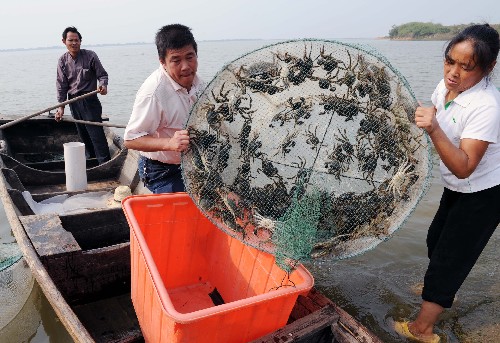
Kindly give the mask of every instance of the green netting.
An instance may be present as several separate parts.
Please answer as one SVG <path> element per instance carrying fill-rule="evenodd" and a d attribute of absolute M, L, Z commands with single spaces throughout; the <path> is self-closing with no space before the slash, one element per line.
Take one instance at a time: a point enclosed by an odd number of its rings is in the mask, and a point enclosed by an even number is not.
<path fill-rule="evenodd" d="M 16 243 L 2 243 L 0 246 L 0 272 L 1 272 L 8 268 L 18 261 L 22 258 L 22 254 L 18 247 Z"/>
<path fill-rule="evenodd" d="M 311 252 L 311 248 L 315 244 L 317 235 L 319 221 L 322 213 L 321 207 L 325 199 L 324 193 L 320 191 L 312 191 L 304 194 L 300 198 L 296 192 L 287 211 L 276 223 L 272 237 L 272 240 L 275 246 L 275 254 L 277 263 L 282 269 L 290 271 L 297 262 L 309 259 Z"/>
<path fill-rule="evenodd" d="M 372 48 L 333 41 L 311 40 L 295 40 L 267 46 L 244 55 L 225 66 L 208 85 L 191 111 L 186 127 L 190 133 L 191 141 L 190 150 L 182 155 L 182 171 L 187 190 L 195 203 L 212 222 L 227 233 L 256 248 L 275 254 L 281 266 L 294 264 L 311 258 L 327 260 L 350 257 L 370 249 L 391 236 L 409 216 L 426 190 L 431 166 L 428 136 L 412 123 L 417 102 L 406 80 L 387 60 Z"/>
<path fill-rule="evenodd" d="M 22 257 L 21 251 L 16 243 L 4 243 L 0 245 L 0 336 L 4 327 L 19 313 L 30 293 L 33 286 L 34 280 L 30 270 Z"/>

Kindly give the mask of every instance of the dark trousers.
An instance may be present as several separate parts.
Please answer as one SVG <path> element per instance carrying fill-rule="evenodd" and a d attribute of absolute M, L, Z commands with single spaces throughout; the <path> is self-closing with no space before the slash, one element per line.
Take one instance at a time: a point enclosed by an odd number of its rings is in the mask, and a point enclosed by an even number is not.
<path fill-rule="evenodd" d="M 147 157 L 141 156 L 138 163 L 140 179 L 144 182 L 145 186 L 151 191 L 156 194 L 163 193 L 182 192 L 186 191 L 182 177 L 180 165 L 174 164 L 168 164 L 146 158 Z"/>
<path fill-rule="evenodd" d="M 110 153 L 106 137 L 102 126 L 80 124 L 76 124 L 78 133 L 82 141 L 85 145 L 87 156 L 89 158 L 96 158 L 99 164 L 105 163 L 105 162 L 110 160 Z M 102 122 L 102 107 L 97 95 L 93 95 L 75 102 L 69 105 L 73 119 L 97 122 Z M 74 98 L 80 94 L 70 95 L 69 99 Z"/>
<path fill-rule="evenodd" d="M 445 188 L 441 199 L 439 208 L 430 226 L 427 238 L 428 256 L 430 260 L 424 279 L 424 287 L 422 295 L 423 300 L 439 304 L 443 307 L 448 308 L 452 305 L 455 295 L 476 262 L 487 243 L 500 222 L 500 185 L 474 193 L 463 193 L 455 192 Z"/>

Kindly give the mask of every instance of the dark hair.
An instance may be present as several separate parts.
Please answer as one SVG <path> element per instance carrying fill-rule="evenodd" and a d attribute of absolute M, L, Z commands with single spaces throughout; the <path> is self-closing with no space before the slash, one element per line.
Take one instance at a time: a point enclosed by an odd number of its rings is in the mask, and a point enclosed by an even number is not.
<path fill-rule="evenodd" d="M 82 40 L 82 36 L 81 35 L 77 29 L 76 27 L 66 27 L 62 34 L 62 37 L 65 41 L 67 37 L 67 33 L 70 32 L 78 34 L 80 41 Z"/>
<path fill-rule="evenodd" d="M 168 49 L 179 49 L 191 44 L 197 54 L 197 44 L 191 32 L 190 28 L 180 24 L 171 24 L 162 27 L 157 32 L 155 41 L 157 48 L 158 53 L 160 61 L 164 61 Z"/>
<path fill-rule="evenodd" d="M 469 26 L 464 29 L 453 38 L 448 44 L 445 50 L 445 58 L 447 58 L 450 50 L 455 45 L 464 41 L 469 41 L 472 43 L 474 52 L 474 59 L 478 67 L 484 72 L 488 72 L 494 61 L 496 61 L 499 52 L 500 42 L 499 33 L 488 24 L 478 24 Z"/>

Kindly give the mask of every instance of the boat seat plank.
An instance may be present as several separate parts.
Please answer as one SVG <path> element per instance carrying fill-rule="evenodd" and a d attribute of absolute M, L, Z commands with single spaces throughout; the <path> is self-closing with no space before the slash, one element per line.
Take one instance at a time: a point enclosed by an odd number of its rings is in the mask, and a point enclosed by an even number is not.
<path fill-rule="evenodd" d="M 327 306 L 333 307 L 338 315 L 338 320 L 331 325 L 331 330 L 329 330 L 333 335 L 334 339 L 333 342 L 340 343 L 362 342 L 369 343 L 383 343 L 376 336 L 358 322 L 344 310 L 316 289 L 314 288 L 305 296 L 299 296 L 290 316 L 289 322 L 295 323 L 294 320 L 318 309 Z"/>
<path fill-rule="evenodd" d="M 303 296 L 299 295 L 299 296 L 294 307 L 290 316 L 289 322 L 294 320 L 297 318 L 301 318 L 310 313 L 316 311 L 326 305 L 320 306 L 316 303 L 309 297 L 307 296 Z"/>
<path fill-rule="evenodd" d="M 127 242 L 130 240 L 130 228 L 123 212 L 121 208 L 99 210 L 97 216 L 95 212 L 86 212 L 75 214 L 62 215 L 60 217 L 63 227 L 73 235 L 83 250 L 87 250 L 99 248 Z"/>
<path fill-rule="evenodd" d="M 58 215 L 54 214 L 41 214 L 37 215 L 23 216 L 19 218 L 37 252 L 41 257 L 81 250 L 79 245 L 71 233 L 64 229 Z"/>
<path fill-rule="evenodd" d="M 328 305 L 335 305 L 330 300 L 313 288 L 306 296 L 299 295 L 297 300 L 292 311 L 289 319 L 289 323 L 294 321 L 295 319 L 300 318 L 307 314 L 318 310 Z"/>
<path fill-rule="evenodd" d="M 325 343 L 333 343 L 333 335 L 331 329 L 332 324 L 338 321 L 339 316 L 334 307 L 330 305 L 328 305 L 323 308 L 303 318 L 299 319 L 288 325 L 270 334 L 253 341 L 253 343 L 287 343 L 291 342 L 298 343 L 306 343 L 310 342 Z"/>
<path fill-rule="evenodd" d="M 361 340 L 360 339 L 356 333 L 351 331 L 348 327 L 344 326 L 343 325 L 341 321 L 332 324 L 331 329 L 332 332 L 335 339 L 334 343 L 335 342 L 342 343 L 354 343 L 365 342 Z"/>
<path fill-rule="evenodd" d="M 321 308 L 329 304 L 335 306 L 336 306 L 332 301 L 317 290 L 318 289 L 313 288 L 308 294 L 307 297 L 312 303 Z"/>
<path fill-rule="evenodd" d="M 382 341 L 377 337 L 372 334 L 368 329 L 358 322 L 351 316 L 347 314 L 344 310 L 335 305 L 335 309 L 340 316 L 339 320 L 335 323 L 332 324 L 331 329 L 335 338 L 335 342 L 344 343 L 355 343 L 359 342 L 374 343 L 382 343 Z"/>
<path fill-rule="evenodd" d="M 121 295 L 107 299 L 81 305 L 74 306 L 74 311 L 89 330 L 96 342 L 144 342 L 137 317 L 134 311 L 130 293 Z"/>
<path fill-rule="evenodd" d="M 41 259 L 54 283 L 55 283 L 69 305 L 77 305 L 87 303 L 130 292 L 130 243 L 123 243 L 96 249 L 79 251 L 43 257 Z"/>

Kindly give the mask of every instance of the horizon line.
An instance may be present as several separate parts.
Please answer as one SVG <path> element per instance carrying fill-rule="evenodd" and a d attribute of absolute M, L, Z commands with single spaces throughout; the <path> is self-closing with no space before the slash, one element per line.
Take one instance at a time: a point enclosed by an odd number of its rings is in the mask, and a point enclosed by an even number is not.
<path fill-rule="evenodd" d="M 199 43 L 202 42 L 208 42 L 231 41 L 243 41 L 276 40 L 293 40 L 294 38 L 290 38 L 285 39 L 279 38 L 239 38 L 235 39 L 209 39 L 196 41 Z M 32 50 L 38 50 L 61 49 L 65 49 L 65 47 L 61 45 L 57 46 L 34 47 L 26 48 L 14 48 L 0 49 L 0 52 L 29 51 Z M 126 43 L 107 43 L 91 44 L 85 46 L 87 47 L 112 46 L 135 45 L 141 45 L 154 44 L 154 42 L 130 42 Z M 361 37 L 357 38 L 351 37 L 353 38 L 328 38 L 331 39 L 383 39 L 388 37 Z M 303 39 L 310 39 L 312 38 L 301 38 Z M 300 38 L 296 38 L 294 39 L 302 39 Z"/>

